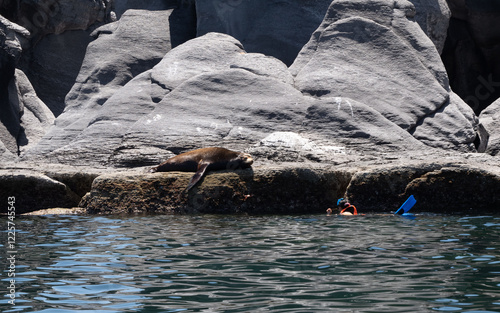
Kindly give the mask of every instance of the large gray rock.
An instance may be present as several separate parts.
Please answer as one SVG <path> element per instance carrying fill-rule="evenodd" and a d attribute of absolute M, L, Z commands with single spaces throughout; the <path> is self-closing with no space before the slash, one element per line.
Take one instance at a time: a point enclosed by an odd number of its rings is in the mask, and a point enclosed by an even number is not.
<path fill-rule="evenodd" d="M 489 139 L 487 147 L 486 152 L 492 155 L 499 155 L 500 151 L 500 98 L 494 102 L 483 111 L 479 117 L 479 119 L 489 134 Z"/>
<path fill-rule="evenodd" d="M 73 141 L 89 124 L 96 111 L 101 106 L 117 91 L 133 78 L 143 72 L 152 68 L 170 49 L 169 23 L 168 21 L 171 11 L 158 11 L 128 10 L 119 21 L 98 28 L 94 33 L 98 38 L 89 45 L 79 74 L 65 101 L 65 111 L 58 117 L 56 125 L 51 129 L 37 147 L 30 154 L 38 155 L 48 153 L 64 147 Z"/>
<path fill-rule="evenodd" d="M 272 82 L 280 83 L 298 97 L 297 101 L 302 100 L 302 95 L 290 85 L 294 82 L 285 65 L 276 59 L 259 54 L 247 54 L 239 42 L 230 36 L 213 33 L 193 40 L 170 51 L 157 66 L 135 78 L 111 97 L 105 104 L 88 117 L 88 126 L 71 141 L 47 154 L 61 160 L 80 162 L 116 162 L 129 165 L 140 162 L 143 154 L 152 154 L 153 159 L 145 162 L 151 163 L 160 161 L 158 154 L 165 155 L 159 148 L 165 148 L 164 133 L 158 135 L 148 130 L 157 126 L 147 120 L 157 121 L 159 112 L 153 111 L 160 101 L 166 103 L 161 110 L 168 110 L 168 100 L 162 101 L 168 94 L 186 81 L 201 74 L 230 70 L 247 72 L 253 76 L 266 78 Z M 191 127 L 194 120 L 207 118 L 202 106 L 189 119 L 175 123 L 187 123 Z M 247 96 L 244 91 L 239 92 L 236 87 L 247 82 L 239 77 L 239 81 L 219 88 L 229 88 L 232 93 L 240 93 L 242 98 Z M 272 98 L 276 91 L 270 86 L 261 85 L 261 90 L 253 93 L 263 92 L 262 97 Z M 207 90 L 203 97 L 217 97 L 217 90 Z M 188 95 L 181 95 L 180 98 L 186 98 L 179 106 L 192 101 Z M 188 145 L 193 147 L 199 144 L 193 142 Z M 179 139 L 190 141 L 189 136 Z M 81 158 L 87 154 L 91 159 Z M 166 115 L 174 118 L 170 112 Z M 135 124 L 142 119 L 146 121 Z M 46 143 L 51 144 L 53 139 Z M 203 93 L 203 90 L 195 92 Z"/>
<path fill-rule="evenodd" d="M 170 156 L 189 149 L 208 146 L 221 146 L 250 152 L 261 158 L 280 161 L 333 161 L 341 154 L 370 154 L 410 149 L 439 148 L 474 152 L 477 122 L 471 110 L 449 90 L 447 76 L 435 46 L 413 19 L 416 13 L 413 5 L 408 1 L 370 0 L 339 0 L 332 3 L 324 20 L 289 70 L 279 59 L 257 53 L 247 53 L 241 42 L 226 34 L 209 33 L 171 49 L 155 67 L 138 75 L 127 75 L 127 69 L 117 68 L 115 59 L 101 66 L 91 44 L 79 80 L 68 97 L 66 112 L 59 117 L 55 126 L 36 148 L 25 154 L 29 158 L 40 158 L 54 162 L 119 166 L 136 166 L 154 164 Z M 98 33 L 112 30 L 116 23 L 98 29 Z M 118 23 L 126 23 L 127 12 Z M 102 47 L 109 47 L 104 40 Z"/>
<path fill-rule="evenodd" d="M 311 34 L 321 22 L 331 0 L 298 1 L 294 0 L 256 0 L 252 1 L 236 0 L 196 0 L 198 36 L 204 35 L 210 32 L 218 32 L 228 34 L 239 40 L 245 47 L 248 52 L 257 52 L 276 57 L 288 65 L 291 64 L 302 47 L 308 40 Z"/>
<path fill-rule="evenodd" d="M 409 20 L 415 16 L 414 6 L 407 1 L 372 0 L 368 1 L 340 0 L 332 3 L 323 22 L 299 55 L 290 69 L 295 78 L 295 86 L 304 93 L 320 98 L 348 97 L 366 104 L 380 113 L 385 118 L 430 146 L 468 151 L 474 151 L 473 141 L 476 137 L 477 122 L 472 111 L 457 97 L 453 96 L 448 85 L 447 75 L 434 45 L 417 25 Z"/>
<path fill-rule="evenodd" d="M 208 146 L 224 146 L 237 150 L 245 150 L 262 159 L 281 161 L 333 161 L 344 155 L 382 153 L 403 149 L 423 149 L 425 144 L 452 149 L 464 147 L 463 136 L 473 136 L 462 129 L 450 126 L 449 121 L 461 123 L 469 112 L 466 108 L 451 106 L 439 106 L 451 96 L 440 84 L 431 71 L 425 67 L 414 74 L 433 82 L 437 95 L 427 95 L 421 90 L 410 86 L 413 81 L 407 82 L 406 88 L 414 88 L 421 99 L 414 100 L 403 109 L 397 107 L 396 97 L 390 93 L 399 91 L 392 86 L 375 97 L 380 105 L 375 106 L 371 100 L 356 93 L 331 97 L 312 97 L 296 89 L 292 77 L 285 64 L 274 58 L 254 53 L 246 53 L 240 42 L 229 35 L 210 33 L 173 49 L 152 69 L 137 76 L 111 96 L 103 105 L 92 111 L 80 108 L 86 114 L 84 127 L 69 140 L 44 153 L 43 157 L 53 161 L 75 164 L 104 164 L 112 166 L 135 166 L 155 164 L 168 157 L 189 149 Z M 419 121 L 425 127 L 411 134 L 411 127 L 416 128 L 417 120 L 412 122 L 414 112 L 430 112 L 435 105 L 435 120 Z M 418 56 L 412 53 L 410 57 L 400 57 L 405 62 L 419 67 Z M 441 129 L 442 124 L 449 127 L 430 137 L 423 130 Z M 377 72 L 377 65 L 370 65 L 371 60 L 363 60 L 359 66 L 367 66 Z M 407 77 L 396 68 L 390 74 L 402 79 Z M 384 95 L 395 102 L 386 104 L 386 111 L 382 110 Z M 331 65 L 325 64 L 321 69 L 314 68 L 319 74 Z M 400 116 L 389 114 L 397 108 Z M 407 70 L 406 65 L 401 65 L 401 71 Z M 393 35 L 391 39 L 402 41 Z M 45 143 L 52 145 L 53 139 Z M 440 140 L 433 141 L 440 134 Z"/>
<path fill-rule="evenodd" d="M 118 89 L 124 85 L 135 76 L 151 68 L 160 61 L 164 54 L 170 50 L 170 42 L 168 18 L 172 11 L 160 11 L 128 10 L 119 21 L 101 27 L 94 31 L 93 35 L 97 38 L 89 46 L 81 69 L 76 82 L 66 99 L 66 107 L 69 112 L 74 107 L 84 106 L 91 108 L 103 104 Z"/>
<path fill-rule="evenodd" d="M 204 146 L 223 145 L 240 150 L 246 150 L 261 157 L 277 160 L 332 160 L 352 149 L 356 153 L 367 149 L 379 151 L 391 147 L 417 148 L 422 145 L 408 133 L 387 120 L 377 111 L 360 102 L 347 98 L 314 99 L 304 95 L 293 86 L 293 78 L 284 64 L 275 58 L 253 53 L 246 53 L 240 43 L 230 36 L 216 33 L 210 33 L 171 50 L 157 66 L 133 79 L 93 114 L 87 127 L 69 143 L 43 155 L 60 161 L 70 163 L 133 166 L 156 163 L 171 155 L 187 149 Z M 293 138 L 294 144 L 282 144 L 282 138 Z"/>

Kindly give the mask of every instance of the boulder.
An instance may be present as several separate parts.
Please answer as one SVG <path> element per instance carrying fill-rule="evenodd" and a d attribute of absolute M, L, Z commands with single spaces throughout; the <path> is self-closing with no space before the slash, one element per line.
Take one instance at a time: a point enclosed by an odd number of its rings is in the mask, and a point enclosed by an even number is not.
<path fill-rule="evenodd" d="M 486 151 L 488 153 L 495 156 L 498 156 L 500 152 L 500 98 L 488 106 L 485 110 L 481 112 L 479 119 L 489 135 L 489 139 Z"/>
<path fill-rule="evenodd" d="M 175 47 L 187 41 L 196 37 L 196 26 L 197 20 L 196 15 L 195 0 L 121 0 L 112 2 L 113 12 L 119 20 L 127 10 L 145 10 L 152 11 L 173 10 L 169 17 L 169 29 L 172 48 Z"/>
<path fill-rule="evenodd" d="M 500 173 L 496 167 L 467 165 L 460 162 L 446 163 L 439 162 L 425 163 L 409 163 L 405 165 L 389 165 L 358 172 L 354 175 L 346 191 L 346 197 L 359 208 L 369 211 L 376 211 L 395 212 L 410 195 L 414 195 L 417 201 L 412 213 L 427 212 L 474 214 L 498 213 L 498 208 L 500 204 Z"/>
<path fill-rule="evenodd" d="M 88 27 L 107 22 L 110 9 L 110 4 L 108 0 L 96 1 L 43 0 L 39 1 L 27 0 L 4 0 L 3 5 L 8 18 L 29 30 L 29 40 L 17 65 L 26 74 L 41 100 L 51 109 L 56 117 L 64 110 L 64 98 L 73 84 L 80 68 L 86 48 L 91 39 Z"/>
<path fill-rule="evenodd" d="M 464 105 L 460 99 L 452 94 L 449 87 L 446 73 L 435 47 L 420 28 L 409 20 L 415 16 L 415 7 L 408 1 L 371 0 L 365 1 L 339 0 L 332 3 L 323 22 L 299 55 L 290 69 L 295 78 L 295 86 L 304 93 L 317 98 L 350 98 L 365 104 L 377 111 L 386 119 L 429 146 L 466 151 L 475 151 L 473 143 L 476 137 L 477 122 L 472 111 Z"/>
<path fill-rule="evenodd" d="M 88 46 L 84 61 L 76 81 L 66 98 L 64 112 L 58 117 L 57 122 L 49 131 L 36 148 L 27 153 L 32 156 L 39 157 L 70 144 L 89 124 L 96 111 L 117 91 L 134 77 L 151 68 L 159 61 L 170 48 L 170 38 L 168 30 L 168 21 L 171 11 L 158 11 L 128 10 L 119 21 L 101 27 L 94 31 L 94 35 L 98 38 Z"/>
<path fill-rule="evenodd" d="M 42 174 L 30 171 L 16 170 L 15 172 L 2 170 L 0 172 L 0 198 L 5 200 L 9 197 L 15 197 L 15 202 L 16 214 L 21 214 L 37 210 L 58 207 L 72 207 L 77 206 L 81 198 L 64 184 L 60 182 Z M 7 213 L 7 206 L 3 204 L 0 213 Z"/>

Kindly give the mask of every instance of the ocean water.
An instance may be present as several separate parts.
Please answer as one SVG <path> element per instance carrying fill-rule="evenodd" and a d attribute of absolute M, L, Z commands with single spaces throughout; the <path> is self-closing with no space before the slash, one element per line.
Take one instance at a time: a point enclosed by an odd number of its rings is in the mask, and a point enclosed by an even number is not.
<path fill-rule="evenodd" d="M 10 295 L 9 261 L 7 231 L 0 232 L 2 274 L 0 305 L 3 312 L 326 312 L 500 312 L 500 216 L 444 216 L 422 214 L 412 220 L 390 215 L 374 215 L 347 217 L 317 215 L 305 216 L 131 216 L 52 216 L 16 218 L 15 295 Z M 8 223 L 4 217 L 0 223 Z"/>

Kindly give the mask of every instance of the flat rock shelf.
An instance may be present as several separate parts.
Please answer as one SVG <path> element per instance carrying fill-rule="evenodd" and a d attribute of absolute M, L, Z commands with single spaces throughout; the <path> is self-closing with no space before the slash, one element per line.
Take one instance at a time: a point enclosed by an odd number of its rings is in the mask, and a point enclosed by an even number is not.
<path fill-rule="evenodd" d="M 433 162 L 429 156 L 412 159 L 386 156 L 382 159 L 361 158 L 355 159 L 348 158 L 337 164 L 303 163 L 257 164 L 250 169 L 231 171 L 211 171 L 189 192 L 184 191 L 193 173 L 183 172 L 149 173 L 147 167 L 124 169 L 91 169 L 80 167 L 64 168 L 59 165 L 52 168 L 48 165 L 40 165 L 37 170 L 20 170 L 19 166 L 0 170 L 1 197 L 15 196 L 19 214 L 43 209 L 80 207 L 88 214 L 139 214 L 146 213 L 179 214 L 305 214 L 325 212 L 328 207 L 334 207 L 338 198 L 347 197 L 362 212 L 394 212 L 408 196 L 414 195 L 418 202 L 412 210 L 439 213 L 469 213 L 473 214 L 496 213 L 500 205 L 500 169 L 495 165 L 494 158 L 481 154 L 469 154 L 469 158 L 446 155 L 436 155 Z"/>

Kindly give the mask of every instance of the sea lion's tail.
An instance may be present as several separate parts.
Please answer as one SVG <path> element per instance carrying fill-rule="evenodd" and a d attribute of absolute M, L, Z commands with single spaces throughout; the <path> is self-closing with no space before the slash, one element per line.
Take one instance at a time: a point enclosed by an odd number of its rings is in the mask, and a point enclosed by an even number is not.
<path fill-rule="evenodd" d="M 149 168 L 149 173 L 153 173 L 158 172 L 158 166 L 154 167 L 150 169 Z"/>

